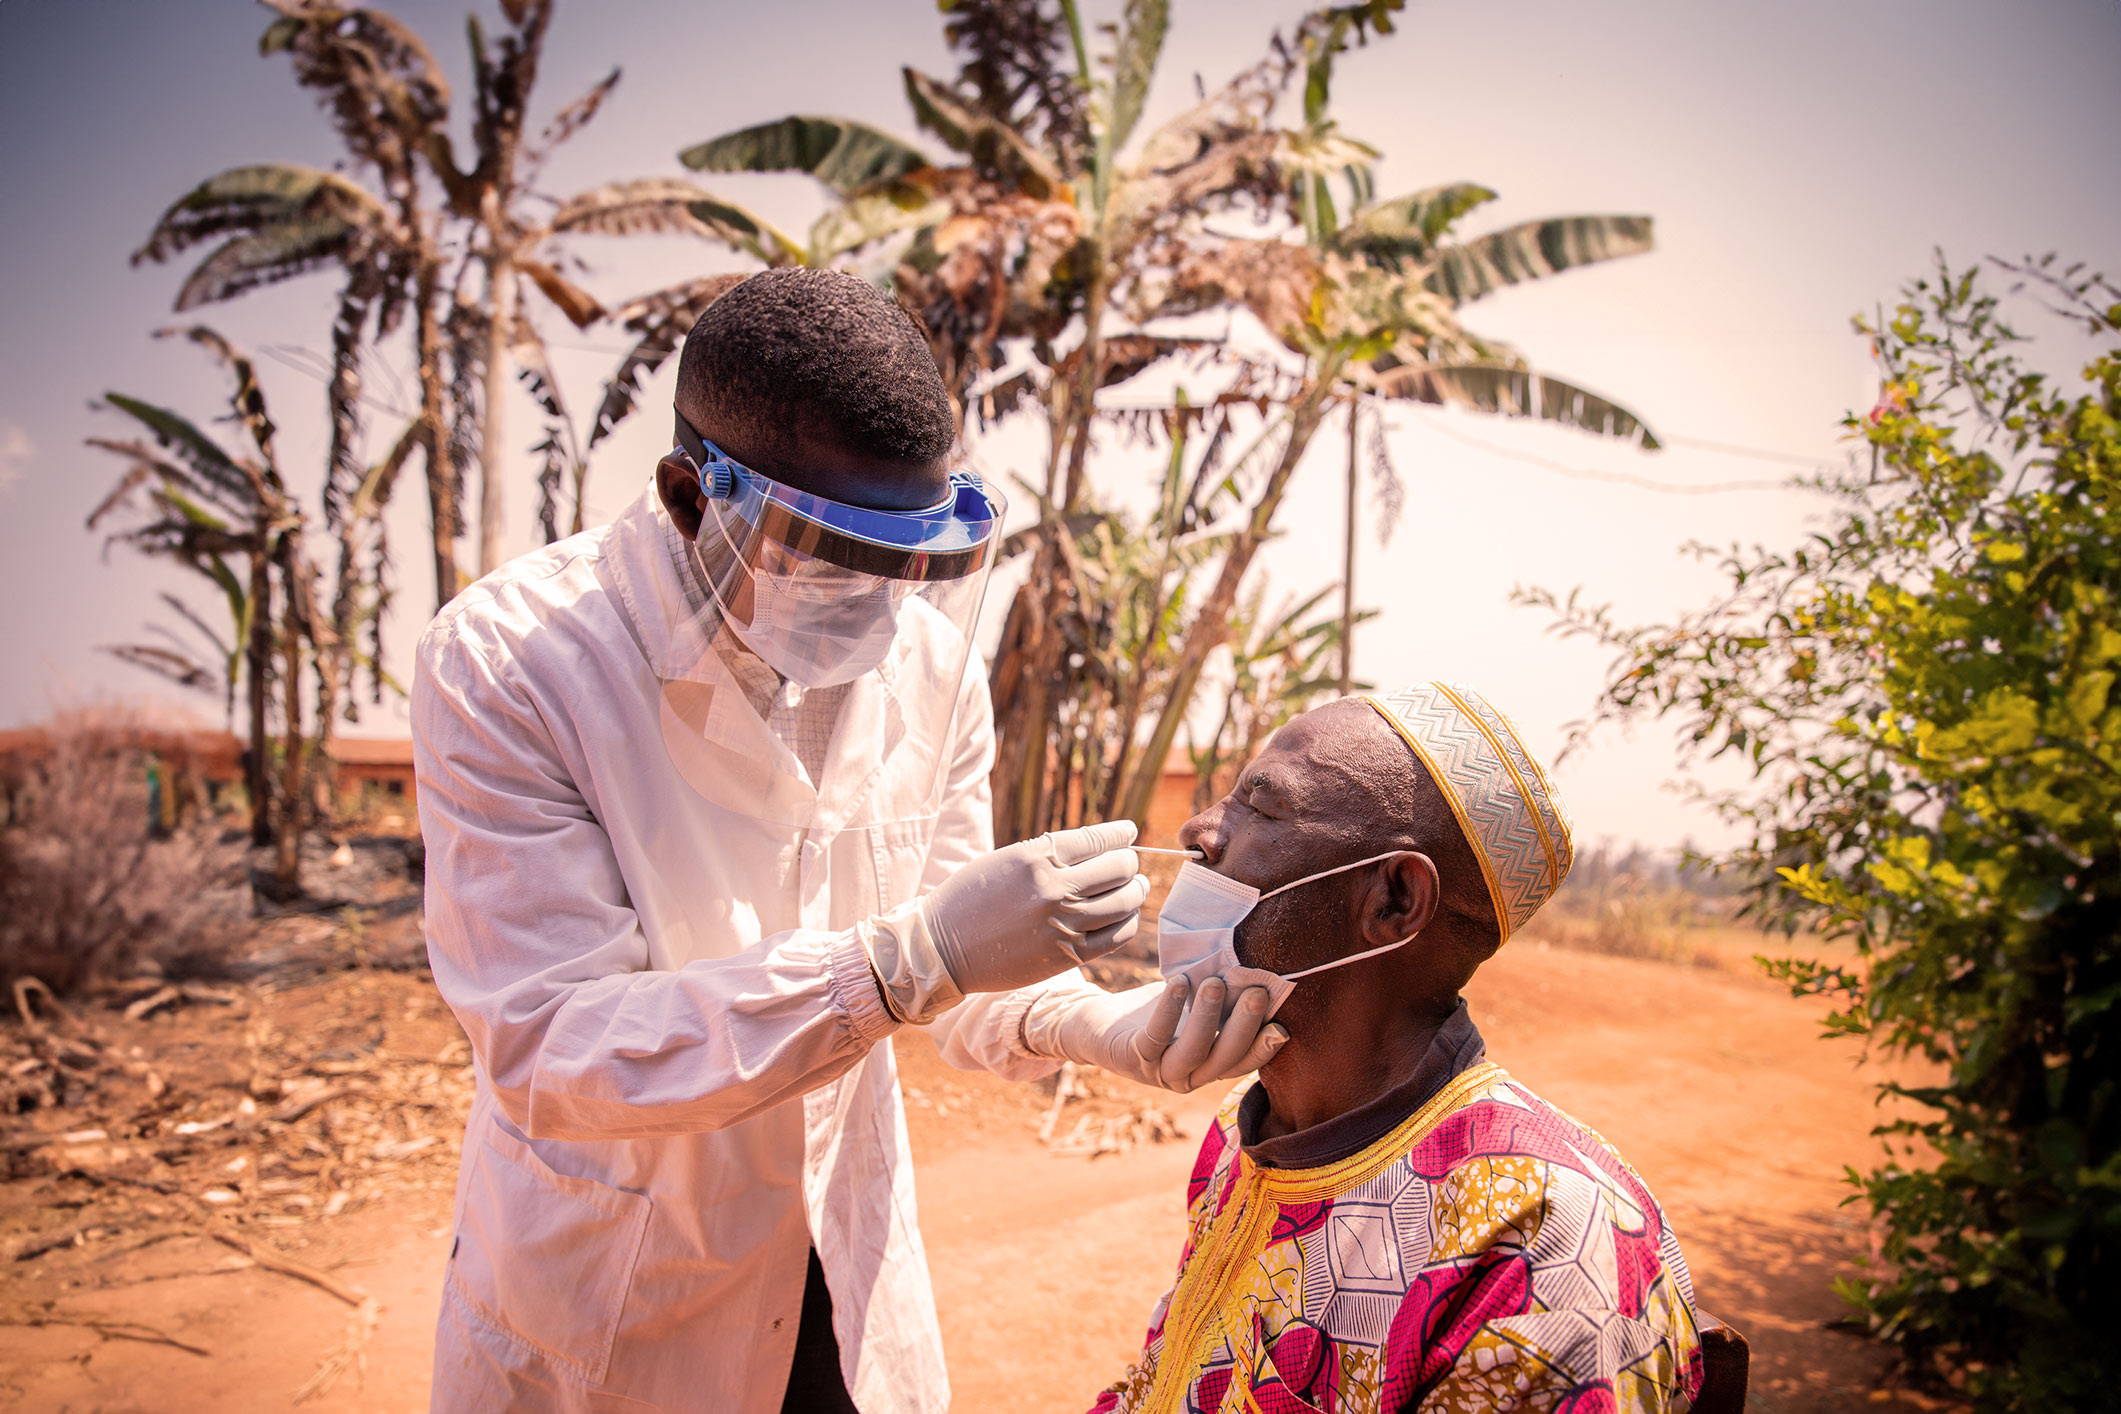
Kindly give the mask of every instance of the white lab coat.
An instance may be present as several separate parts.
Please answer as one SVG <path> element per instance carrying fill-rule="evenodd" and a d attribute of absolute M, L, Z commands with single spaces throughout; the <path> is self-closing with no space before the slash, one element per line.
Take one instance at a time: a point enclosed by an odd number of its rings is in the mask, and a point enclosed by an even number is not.
<path fill-rule="evenodd" d="M 700 641 L 673 558 L 670 521 L 653 488 L 614 523 L 512 561 L 453 600 L 421 640 L 412 697 L 420 818 L 427 845 L 426 922 L 435 981 L 471 1040 L 477 1075 L 456 1197 L 456 1235 L 437 1335 L 436 1409 L 778 1411 L 791 1359 L 810 1247 L 826 1271 L 847 1387 L 868 1414 L 944 1411 L 950 1398 L 915 1205 L 909 1147 L 884 1008 L 854 924 L 909 901 L 991 846 L 988 785 L 994 730 L 977 656 L 966 674 L 940 813 L 897 814 L 926 787 L 876 770 L 876 678 L 849 693 L 818 796 Z M 1055 1067 L 1021 1050 L 1018 1024 L 1030 993 L 972 997 L 933 1024 L 948 1061 L 1029 1080 Z"/>

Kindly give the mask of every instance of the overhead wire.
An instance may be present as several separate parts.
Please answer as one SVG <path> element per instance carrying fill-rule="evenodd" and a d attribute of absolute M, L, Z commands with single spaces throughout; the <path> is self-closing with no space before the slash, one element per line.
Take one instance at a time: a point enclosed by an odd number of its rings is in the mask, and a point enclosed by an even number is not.
<path fill-rule="evenodd" d="M 1664 443 L 1735 456 L 1787 463 L 1816 469 L 1822 465 L 1819 458 L 1678 434 L 1660 435 L 1659 440 Z"/>
<path fill-rule="evenodd" d="M 1634 474 L 1573 466 L 1537 454 L 1510 449 L 1463 432 L 1437 419 L 1425 419 L 1428 426 L 1467 446 L 1571 478 L 1625 485 L 1664 494 L 1693 495 L 1776 490 L 1805 489 L 1805 483 L 1795 478 L 1739 480 L 1691 484 L 1667 482 Z M 1717 453 L 1821 469 L 1826 465 L 1817 458 L 1677 434 L 1662 436 L 1661 442 Z M 331 381 L 316 354 L 306 349 L 267 345 L 262 350 L 280 364 L 321 382 Z M 406 409 L 363 392 L 357 398 L 365 405 L 398 417 L 413 417 Z M 1122 407 L 1116 410 L 1148 410 Z"/>
<path fill-rule="evenodd" d="M 1810 489 L 1798 478 L 1740 480 L 1689 484 L 1662 481 L 1630 473 L 1600 470 L 1569 465 L 1537 454 L 1510 449 L 1464 433 L 1437 420 L 1429 420 L 1428 425 L 1457 441 L 1494 455 L 1528 464 L 1569 478 L 1627 485 L 1664 494 L 1694 495 L 1777 490 Z M 1802 464 L 1819 467 L 1822 463 L 1806 460 Z"/>
<path fill-rule="evenodd" d="M 292 354 L 279 345 L 266 345 L 261 349 L 267 356 L 295 371 L 327 384 L 331 381 L 331 374 Z M 402 408 L 379 399 L 364 391 L 356 396 L 358 401 L 367 406 L 397 417 L 409 419 L 417 415 Z M 295 352 L 313 359 L 319 357 L 309 350 L 296 348 Z"/>

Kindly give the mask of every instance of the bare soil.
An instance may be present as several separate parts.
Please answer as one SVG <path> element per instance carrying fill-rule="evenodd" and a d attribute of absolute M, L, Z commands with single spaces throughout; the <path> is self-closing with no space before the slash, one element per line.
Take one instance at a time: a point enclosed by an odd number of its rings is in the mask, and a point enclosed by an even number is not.
<path fill-rule="evenodd" d="M 0 1074 L 19 1087 L 41 1079 L 52 1097 L 3 1118 L 9 1179 L 0 1186 L 0 1405 L 34 1411 L 274 1410 L 371 1411 L 425 1408 L 430 1337 L 449 1240 L 449 1201 L 469 1074 L 462 1039 L 422 975 L 347 964 L 406 956 L 416 920 L 354 930 L 301 919 L 278 925 L 271 980 L 161 1004 L 135 1021 L 101 1008 L 48 1024 L 48 1038 L 0 1022 Z M 1526 938 L 1485 967 L 1469 994 L 1494 1059 L 1620 1146 L 1668 1208 L 1689 1255 L 1701 1305 L 1752 1340 L 1754 1409 L 1821 1412 L 1933 1406 L 1891 1381 L 1889 1352 L 1845 1328 L 1829 1283 L 1869 1250 L 1868 1228 L 1838 1175 L 1872 1158 L 1873 1072 L 1849 1045 L 1818 1040 L 1818 1008 L 1740 972 L 1567 951 Z M 1126 1366 L 1178 1256 L 1184 1174 L 1220 1093 L 1173 1098 L 1093 1074 L 1054 1119 L 1053 1084 L 1022 1086 L 945 1067 L 925 1040 L 899 1038 L 926 1240 L 959 1410 L 1079 1411 Z"/>

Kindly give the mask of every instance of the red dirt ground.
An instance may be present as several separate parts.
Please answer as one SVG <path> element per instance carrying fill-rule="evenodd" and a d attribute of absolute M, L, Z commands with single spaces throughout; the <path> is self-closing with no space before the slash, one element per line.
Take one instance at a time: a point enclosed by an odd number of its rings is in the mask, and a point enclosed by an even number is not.
<path fill-rule="evenodd" d="M 1853 1046 L 1816 1040 L 1818 1009 L 1744 974 L 1550 949 L 1529 938 L 1498 956 L 1469 989 L 1493 1059 L 1619 1146 L 1666 1205 L 1688 1253 L 1702 1306 L 1749 1335 L 1754 1349 L 1752 1408 L 1775 1414 L 1927 1406 L 1918 1396 L 1881 1384 L 1887 1353 L 1832 1324 L 1843 1312 L 1827 1285 L 1868 1247 L 1862 1216 L 1842 1206 L 1841 1166 L 1870 1159 L 1874 1071 L 1857 1069 Z M 1161 1100 L 1190 1138 L 1093 1160 L 1047 1153 L 1033 1133 L 1049 1102 L 1039 1089 L 948 1070 L 918 1037 L 900 1040 L 925 1231 L 959 1410 L 1080 1411 L 1129 1361 L 1178 1254 L 1183 1178 L 1217 1092 L 1172 1100 L 1092 1076 L 1098 1110 Z M 358 1316 L 323 1290 L 276 1273 L 203 1236 L 178 1236 L 127 1252 L 125 1240 L 96 1238 L 16 1263 L 0 1276 L 0 1403 L 27 1411 L 284 1410 Z M 338 1216 L 246 1231 L 382 1303 L 362 1367 L 300 1407 L 317 1412 L 424 1409 L 430 1334 L 448 1242 L 447 1148 L 368 1188 Z M 382 1050 L 452 1060 L 428 984 L 405 974 L 352 974 L 281 1005 L 279 1025 L 365 986 Z M 54 1221 L 54 1206 L 92 1213 L 102 1191 L 46 1177 L 18 1179 L 1 1191 L 9 1234 Z"/>

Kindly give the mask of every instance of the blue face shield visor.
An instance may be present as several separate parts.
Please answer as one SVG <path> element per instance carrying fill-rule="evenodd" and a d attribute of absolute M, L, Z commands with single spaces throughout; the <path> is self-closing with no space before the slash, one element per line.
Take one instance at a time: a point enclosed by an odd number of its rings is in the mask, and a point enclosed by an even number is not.
<path fill-rule="evenodd" d="M 700 623 L 710 635 L 725 627 L 785 679 L 805 687 L 833 686 L 883 671 L 913 716 L 953 710 L 999 541 L 1005 501 L 970 471 L 951 474 L 942 500 L 931 506 L 900 512 L 852 505 L 802 491 L 738 463 L 679 418 L 676 445 L 662 463 L 700 487 L 701 522 L 690 551 L 706 601 Z"/>
<path fill-rule="evenodd" d="M 944 498 L 932 506 L 903 512 L 856 506 L 799 490 L 736 462 L 680 416 L 676 419 L 676 443 L 662 461 L 697 483 L 708 503 L 706 513 L 739 561 L 799 572 L 837 569 L 878 579 L 922 583 L 978 577 L 989 567 L 998 542 L 1007 501 L 973 471 L 951 472 Z"/>

